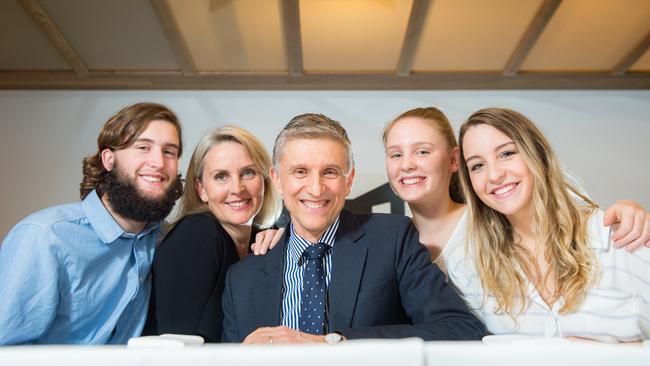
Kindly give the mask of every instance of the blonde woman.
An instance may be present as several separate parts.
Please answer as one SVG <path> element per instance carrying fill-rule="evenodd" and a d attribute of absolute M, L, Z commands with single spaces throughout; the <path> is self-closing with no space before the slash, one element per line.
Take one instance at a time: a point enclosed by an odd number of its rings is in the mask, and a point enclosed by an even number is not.
<path fill-rule="evenodd" d="M 438 108 L 428 107 L 409 110 L 403 113 L 385 127 L 382 134 L 382 140 L 385 150 L 385 163 L 388 180 L 393 191 L 408 204 L 413 216 L 413 220 L 420 234 L 420 242 L 426 246 L 430 253 L 432 260 L 444 270 L 449 243 L 464 241 L 466 214 L 464 200 L 458 178 L 457 145 L 454 131 L 446 116 Z"/>
<path fill-rule="evenodd" d="M 175 225 L 165 238 L 157 252 L 152 271 L 153 285 L 149 314 L 145 334 L 173 333 L 199 335 L 209 342 L 219 342 L 221 338 L 223 317 L 221 302 L 226 273 L 230 265 L 247 255 L 255 232 L 272 226 L 281 212 L 281 204 L 271 185 L 268 173 L 271 161 L 261 142 L 249 132 L 236 126 L 225 126 L 210 132 L 203 137 L 194 151 L 186 176 L 186 181 L 180 211 Z"/>
<path fill-rule="evenodd" d="M 615 249 L 611 242 L 610 229 L 603 225 L 603 214 L 591 200 L 586 197 L 567 180 L 548 141 L 533 123 L 521 114 L 507 109 L 491 108 L 475 112 L 462 126 L 460 132 L 460 163 L 461 179 L 468 205 L 468 247 L 454 246 L 448 258 L 448 274 L 476 315 L 482 319 L 491 333 L 500 334 L 508 333 L 552 337 L 576 337 L 608 342 L 622 342 L 639 341 L 650 337 L 650 251 L 640 250 L 633 252 Z"/>

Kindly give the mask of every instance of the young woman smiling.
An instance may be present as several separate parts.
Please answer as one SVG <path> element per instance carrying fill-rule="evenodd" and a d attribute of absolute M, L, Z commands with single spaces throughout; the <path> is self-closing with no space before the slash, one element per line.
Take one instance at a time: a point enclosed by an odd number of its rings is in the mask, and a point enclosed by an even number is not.
<path fill-rule="evenodd" d="M 638 341 L 650 338 L 650 250 L 640 250 L 633 252 L 615 249 L 611 242 L 610 228 L 603 225 L 604 215 L 593 202 L 568 181 L 547 139 L 531 121 L 520 113 L 507 109 L 491 108 L 475 112 L 460 128 L 461 179 L 468 204 L 468 223 L 467 246 L 452 246 L 448 259 L 448 275 L 464 296 L 471 310 L 482 319 L 492 334 L 512 333 L 550 337 L 576 337 L 608 342 Z"/>

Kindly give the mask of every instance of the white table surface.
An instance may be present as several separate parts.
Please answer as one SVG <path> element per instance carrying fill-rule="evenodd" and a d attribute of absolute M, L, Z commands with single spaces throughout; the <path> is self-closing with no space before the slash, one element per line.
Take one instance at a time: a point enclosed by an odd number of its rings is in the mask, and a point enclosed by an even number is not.
<path fill-rule="evenodd" d="M 534 366 L 584 365 L 593 366 L 609 365 L 634 366 L 650 366 L 650 347 L 567 342 L 567 343 L 529 341 L 497 344 L 486 344 L 479 342 L 423 342 L 417 339 L 401 340 L 373 340 L 351 341 L 333 346 L 326 345 L 282 346 L 203 345 L 199 347 L 177 348 L 128 348 L 124 346 L 24 346 L 0 347 L 0 366 L 40 365 L 63 366 L 179 365 L 202 365 L 219 366 L 223 365 L 306 366 L 358 365 L 389 366 L 499 365 Z"/>

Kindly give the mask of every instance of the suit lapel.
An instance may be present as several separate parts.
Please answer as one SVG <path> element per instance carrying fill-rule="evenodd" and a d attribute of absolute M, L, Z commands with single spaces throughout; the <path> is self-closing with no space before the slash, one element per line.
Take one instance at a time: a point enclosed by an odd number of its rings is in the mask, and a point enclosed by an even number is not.
<path fill-rule="evenodd" d="M 282 291 L 284 280 L 283 272 L 284 264 L 284 257 L 286 249 L 288 236 L 285 233 L 276 246 L 263 257 L 263 265 L 259 266 L 258 279 L 255 284 L 254 298 L 251 300 L 255 302 L 255 309 L 256 323 L 262 326 L 276 326 L 281 324 L 281 317 Z"/>
<path fill-rule="evenodd" d="M 329 290 L 329 323 L 330 329 L 337 329 L 350 327 L 366 259 L 367 249 L 365 245 L 355 242 L 365 233 L 356 216 L 343 209 L 340 216 L 340 225 L 336 237 L 336 241 L 333 249 L 332 266 L 332 275 Z"/>

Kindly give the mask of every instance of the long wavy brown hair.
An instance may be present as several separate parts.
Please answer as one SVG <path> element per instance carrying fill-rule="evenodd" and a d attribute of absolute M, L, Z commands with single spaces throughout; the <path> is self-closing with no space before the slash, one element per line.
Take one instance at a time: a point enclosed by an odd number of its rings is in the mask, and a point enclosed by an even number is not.
<path fill-rule="evenodd" d="M 97 189 L 100 196 L 103 190 L 102 185 L 108 174 L 102 162 L 101 152 L 107 149 L 115 151 L 129 147 L 148 126 L 151 121 L 160 120 L 172 123 L 176 128 L 179 139 L 179 158 L 182 152 L 182 139 L 180 122 L 174 112 L 165 106 L 157 103 L 137 103 L 124 108 L 115 114 L 102 126 L 97 141 L 98 150 L 95 154 L 85 157 L 82 161 L 83 180 L 80 184 L 80 194 L 82 201 L 92 190 Z"/>
<path fill-rule="evenodd" d="M 565 303 L 560 312 L 565 313 L 576 309 L 581 303 L 586 293 L 595 280 L 597 262 L 589 247 L 586 229 L 588 220 L 597 206 L 567 179 L 549 142 L 537 127 L 527 118 L 516 111 L 500 108 L 489 108 L 478 111 L 471 115 L 461 127 L 459 140 L 461 181 L 469 209 L 468 241 L 475 255 L 477 269 L 485 292 L 495 296 L 498 305 L 496 311 L 505 313 L 515 318 L 527 307 L 527 278 L 540 278 L 539 271 L 531 262 L 531 254 L 516 243 L 513 228 L 505 216 L 482 202 L 472 187 L 463 149 L 463 139 L 468 130 L 475 126 L 483 124 L 493 127 L 512 139 L 535 179 L 532 198 L 533 215 L 531 222 L 536 244 L 542 251 L 556 278 L 556 292 L 552 298 L 562 296 Z"/>

